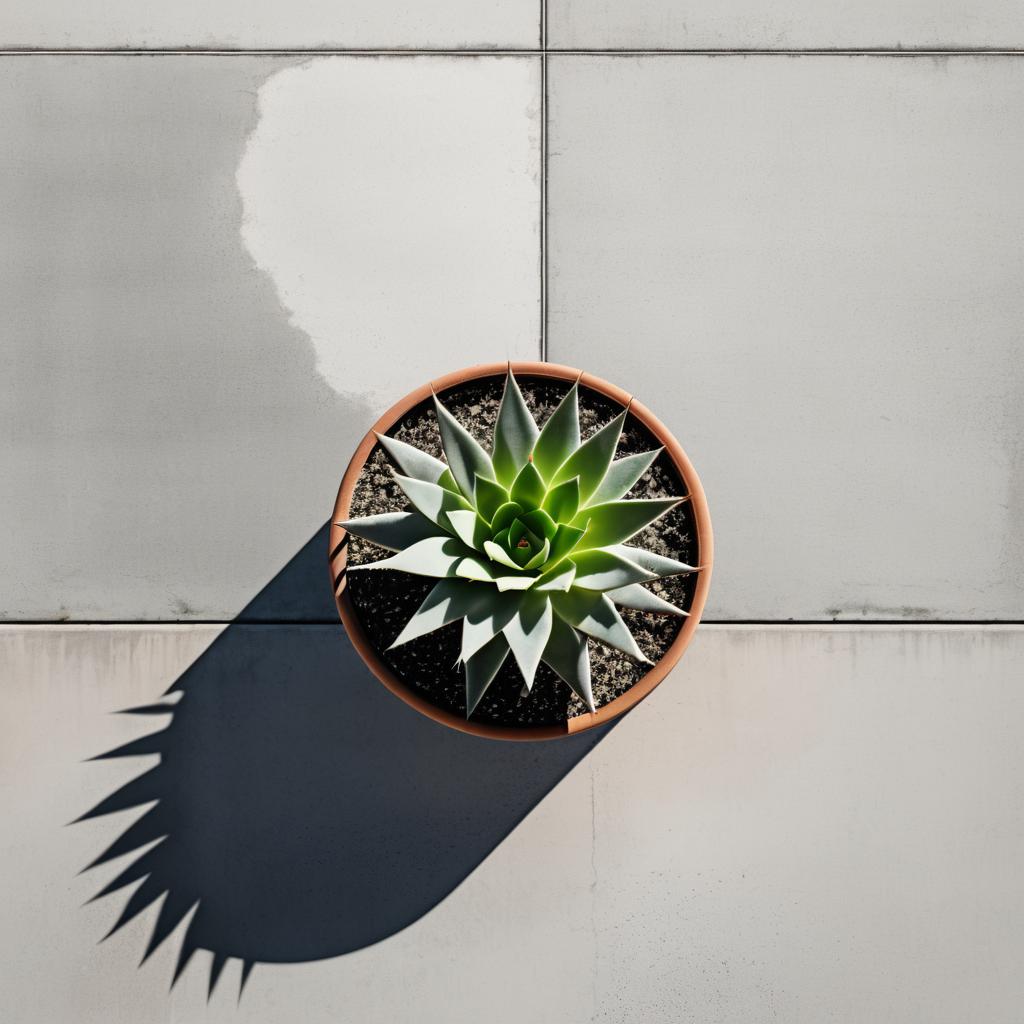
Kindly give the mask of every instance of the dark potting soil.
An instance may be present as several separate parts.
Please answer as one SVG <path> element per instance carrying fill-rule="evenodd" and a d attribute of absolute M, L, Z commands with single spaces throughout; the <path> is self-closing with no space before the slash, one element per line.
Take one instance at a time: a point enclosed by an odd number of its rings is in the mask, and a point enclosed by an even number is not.
<path fill-rule="evenodd" d="M 391 570 L 348 574 L 347 585 L 354 606 L 369 639 L 383 659 L 409 688 L 435 705 L 463 717 L 465 713 L 464 675 L 458 664 L 462 622 L 456 622 L 393 650 L 386 650 L 434 586 L 436 580 Z M 523 728 L 561 723 L 587 711 L 584 705 L 548 666 L 540 664 L 531 693 L 520 697 L 523 681 L 514 659 L 510 655 L 474 713 L 472 720 Z M 467 383 L 438 395 L 461 423 L 489 450 L 504 385 L 504 375 Z M 408 508 L 407 499 L 391 475 L 391 463 L 379 445 L 371 453 L 355 486 L 349 514 L 353 518 Z M 689 564 L 697 564 L 696 530 L 690 502 L 684 502 L 628 542 Z M 589 643 L 593 693 L 597 708 L 622 694 L 646 674 L 649 667 L 591 637 Z M 620 608 L 624 620 L 644 653 L 657 663 L 682 629 L 683 618 Z M 392 436 L 443 458 L 435 414 L 429 401 L 413 409 L 391 431 Z M 686 495 L 685 485 L 670 458 L 663 452 L 629 493 L 630 498 L 650 498 Z M 518 377 L 526 403 L 541 426 L 571 386 L 548 378 Z M 581 435 L 584 439 L 621 412 L 621 405 L 582 385 L 579 390 Z M 661 446 L 653 434 L 637 419 L 628 415 L 615 457 L 648 451 Z M 696 573 L 648 583 L 652 592 L 687 610 L 694 596 Z M 355 566 L 389 556 L 386 550 L 351 535 L 348 562 Z"/>

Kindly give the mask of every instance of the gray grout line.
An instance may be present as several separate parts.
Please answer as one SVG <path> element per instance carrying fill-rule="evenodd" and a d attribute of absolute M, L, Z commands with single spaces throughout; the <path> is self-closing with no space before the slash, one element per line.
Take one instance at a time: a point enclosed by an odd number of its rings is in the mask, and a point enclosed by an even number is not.
<path fill-rule="evenodd" d="M 548 56 L 566 57 L 729 56 L 840 56 L 907 57 L 989 56 L 1024 57 L 1024 48 L 981 47 L 861 48 L 704 48 L 686 49 L 562 48 L 542 46 L 536 49 L 480 48 L 265 48 L 233 49 L 192 47 L 144 48 L 120 47 L 98 48 L 58 48 L 0 47 L 0 57 L 39 56 L 279 56 L 393 56 L 400 57 L 423 56 L 467 57 L 538 57 L 545 61 Z"/>
<path fill-rule="evenodd" d="M 541 91 L 540 202 L 540 262 L 540 361 L 548 362 L 548 103 L 547 0 L 540 0 Z"/>

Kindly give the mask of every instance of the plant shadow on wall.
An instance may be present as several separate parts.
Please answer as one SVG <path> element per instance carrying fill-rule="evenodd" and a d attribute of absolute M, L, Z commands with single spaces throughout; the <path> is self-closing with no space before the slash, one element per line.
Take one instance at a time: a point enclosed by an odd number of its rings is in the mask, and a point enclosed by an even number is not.
<path fill-rule="evenodd" d="M 383 940 L 416 921 L 458 886 L 608 730 L 603 728 L 553 742 L 511 743 L 483 739 L 446 728 L 407 708 L 370 675 L 340 625 L 259 625 L 303 591 L 323 594 L 323 621 L 335 615 L 325 564 L 327 529 L 325 525 L 166 693 L 178 701 L 128 710 L 136 715 L 170 715 L 169 726 L 99 756 L 104 759 L 159 753 L 159 764 L 121 787 L 78 820 L 157 802 L 91 864 L 91 868 L 159 841 L 132 861 L 96 898 L 138 883 L 109 935 L 166 894 L 142 961 L 198 906 L 184 934 L 172 985 L 197 949 L 212 951 L 211 993 L 228 957 L 243 960 L 242 987 L 254 963 L 307 961 L 341 955 Z"/>

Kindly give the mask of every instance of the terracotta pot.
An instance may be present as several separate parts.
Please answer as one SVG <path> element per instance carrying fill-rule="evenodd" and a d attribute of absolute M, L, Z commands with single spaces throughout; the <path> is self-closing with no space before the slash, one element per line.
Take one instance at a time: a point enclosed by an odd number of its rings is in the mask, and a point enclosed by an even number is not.
<path fill-rule="evenodd" d="M 709 588 L 713 549 L 712 530 L 705 496 L 696 472 L 676 439 L 645 406 L 617 387 L 597 377 L 568 367 L 544 362 L 486 363 L 451 373 L 417 389 L 399 401 L 378 420 L 360 443 L 344 474 L 334 508 L 329 543 L 329 567 L 338 611 L 354 646 L 376 677 L 405 703 L 438 722 L 469 734 L 507 740 L 536 740 L 562 737 L 606 723 L 634 707 L 664 679 L 684 652 L 698 624 Z M 406 414 L 436 392 L 440 394 L 469 381 L 489 377 L 504 377 L 510 367 L 515 376 L 548 377 L 571 383 L 579 379 L 580 384 L 625 407 L 660 441 L 686 485 L 696 527 L 698 578 L 688 617 L 665 655 L 627 691 L 592 713 L 587 713 L 568 719 L 564 724 L 522 728 L 470 721 L 436 706 L 414 692 L 394 674 L 369 641 L 346 587 L 347 532 L 335 524 L 348 518 L 352 494 L 366 462 L 377 443 L 375 433 L 387 434 Z"/>

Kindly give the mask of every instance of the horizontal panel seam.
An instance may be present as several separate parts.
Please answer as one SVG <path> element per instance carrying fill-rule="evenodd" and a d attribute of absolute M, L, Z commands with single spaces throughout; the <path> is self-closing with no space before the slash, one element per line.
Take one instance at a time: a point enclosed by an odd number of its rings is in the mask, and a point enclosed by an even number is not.
<path fill-rule="evenodd" d="M 1024 47 L 951 47 L 894 48 L 886 47 L 790 48 L 697 48 L 683 49 L 651 48 L 559 48 L 553 47 L 518 49 L 496 48 L 337 48 L 311 47 L 281 48 L 209 48 L 187 47 L 147 48 L 125 47 L 80 48 L 0 47 L 0 57 L 63 56 L 301 56 L 388 56 L 531 57 L 554 56 L 560 57 L 727 56 L 853 56 L 904 57 L 966 56 L 1024 57 Z"/>

